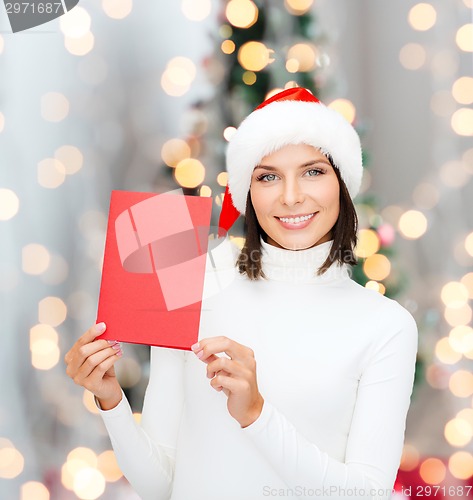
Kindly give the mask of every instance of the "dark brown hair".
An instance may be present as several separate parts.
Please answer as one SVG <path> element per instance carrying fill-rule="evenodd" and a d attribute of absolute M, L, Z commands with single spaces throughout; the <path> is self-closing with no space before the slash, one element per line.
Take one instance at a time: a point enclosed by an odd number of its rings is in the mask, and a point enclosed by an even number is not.
<path fill-rule="evenodd" d="M 326 155 L 332 166 L 337 176 L 340 188 L 339 202 L 340 210 L 338 218 L 331 231 L 333 242 L 330 252 L 325 261 L 317 271 L 318 276 L 324 274 L 334 263 L 356 265 L 357 261 L 353 251 L 357 243 L 358 219 L 354 205 L 345 183 L 341 177 L 338 167 L 334 163 L 330 155 Z M 237 261 L 237 265 L 240 273 L 245 274 L 252 280 L 256 280 L 260 278 L 265 278 L 262 268 L 261 257 L 262 253 L 260 235 L 266 242 L 268 237 L 258 222 L 251 198 L 250 192 L 248 192 L 245 215 L 245 231 L 246 239 Z"/>

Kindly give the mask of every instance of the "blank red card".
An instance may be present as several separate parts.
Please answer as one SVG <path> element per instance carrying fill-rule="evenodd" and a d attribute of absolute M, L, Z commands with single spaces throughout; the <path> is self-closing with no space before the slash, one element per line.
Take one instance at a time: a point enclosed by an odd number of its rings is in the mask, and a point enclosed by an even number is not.
<path fill-rule="evenodd" d="M 105 322 L 108 330 L 99 338 L 142 344 L 190 350 L 190 346 L 196 342 L 198 337 L 212 202 L 211 198 L 184 195 L 178 192 L 157 194 L 122 191 L 112 191 L 111 198 L 98 309 L 97 322 Z"/>

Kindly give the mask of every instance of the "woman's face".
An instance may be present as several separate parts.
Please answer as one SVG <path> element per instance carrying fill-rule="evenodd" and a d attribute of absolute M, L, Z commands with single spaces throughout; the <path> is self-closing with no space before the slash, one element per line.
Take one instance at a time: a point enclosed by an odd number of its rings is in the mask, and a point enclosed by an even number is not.
<path fill-rule="evenodd" d="M 328 159 L 314 147 L 304 144 L 286 145 L 276 152 L 264 157 L 253 171 L 250 188 L 251 198 L 258 222 L 268 236 L 267 243 L 277 247 L 293 250 L 306 249 L 333 239 L 331 231 L 339 216 L 339 183 L 335 172 Z"/>

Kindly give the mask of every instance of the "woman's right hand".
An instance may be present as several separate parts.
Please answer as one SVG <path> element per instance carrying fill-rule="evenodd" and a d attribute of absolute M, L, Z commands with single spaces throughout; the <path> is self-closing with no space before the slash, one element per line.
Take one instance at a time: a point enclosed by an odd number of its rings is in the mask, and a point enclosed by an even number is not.
<path fill-rule="evenodd" d="M 81 336 L 63 358 L 67 364 L 66 373 L 74 382 L 92 392 L 97 398 L 103 410 L 109 410 L 118 405 L 122 397 L 122 391 L 115 375 L 114 364 L 122 355 L 121 347 L 118 342 L 101 339 L 94 340 L 105 331 L 106 327 L 104 323 L 100 323 L 93 326 Z"/>

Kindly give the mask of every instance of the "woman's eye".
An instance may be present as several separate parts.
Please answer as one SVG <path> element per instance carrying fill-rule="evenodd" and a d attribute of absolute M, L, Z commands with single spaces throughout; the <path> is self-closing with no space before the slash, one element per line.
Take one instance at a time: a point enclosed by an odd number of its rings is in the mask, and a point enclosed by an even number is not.
<path fill-rule="evenodd" d="M 316 169 L 312 169 L 306 172 L 310 176 L 317 176 L 324 173 L 322 170 Z"/>
<path fill-rule="evenodd" d="M 276 175 L 274 174 L 264 174 L 258 177 L 259 182 L 260 181 L 265 181 L 267 182 L 272 181 L 276 179 Z"/>

